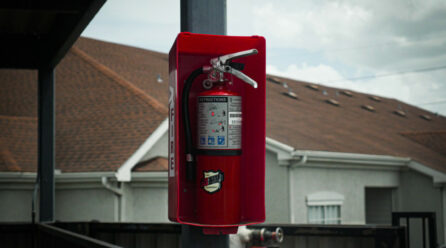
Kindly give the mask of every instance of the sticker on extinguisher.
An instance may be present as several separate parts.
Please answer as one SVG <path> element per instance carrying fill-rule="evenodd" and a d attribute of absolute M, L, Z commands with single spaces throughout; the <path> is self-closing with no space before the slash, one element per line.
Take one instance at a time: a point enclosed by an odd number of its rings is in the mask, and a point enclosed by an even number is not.
<path fill-rule="evenodd" d="M 198 96 L 198 149 L 241 149 L 241 133 L 242 115 L 241 108 L 242 100 L 241 96 Z"/>
<path fill-rule="evenodd" d="M 203 177 L 201 180 L 201 188 L 203 188 L 206 192 L 210 193 L 214 193 L 220 190 L 224 179 L 224 174 L 220 170 L 216 171 L 203 171 Z"/>

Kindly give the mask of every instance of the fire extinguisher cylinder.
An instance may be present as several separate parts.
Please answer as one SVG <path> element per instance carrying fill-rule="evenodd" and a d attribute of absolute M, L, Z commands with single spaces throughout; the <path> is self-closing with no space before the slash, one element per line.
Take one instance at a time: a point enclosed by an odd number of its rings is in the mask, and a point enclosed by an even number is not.
<path fill-rule="evenodd" d="M 240 221 L 240 186 L 241 182 L 240 171 L 242 149 L 241 145 L 242 133 L 242 99 L 240 95 L 226 88 L 225 72 L 231 74 L 257 89 L 258 83 L 237 69 L 244 69 L 243 63 L 233 63 L 231 59 L 257 54 L 256 48 L 214 58 L 210 62 L 212 66 L 201 67 L 193 71 L 185 81 L 182 94 L 182 117 L 184 122 L 186 166 L 186 180 L 195 184 L 197 202 L 196 207 L 198 214 L 198 223 L 208 225 L 237 225 Z M 193 145 L 189 106 L 189 97 L 192 86 L 198 75 L 210 72 L 208 76 L 213 83 L 215 87 L 198 95 L 197 145 Z"/>

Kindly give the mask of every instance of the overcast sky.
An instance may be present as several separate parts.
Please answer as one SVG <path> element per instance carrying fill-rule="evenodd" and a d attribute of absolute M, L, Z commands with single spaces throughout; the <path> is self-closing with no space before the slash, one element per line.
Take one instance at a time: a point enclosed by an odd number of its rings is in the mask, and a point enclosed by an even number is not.
<path fill-rule="evenodd" d="M 394 98 L 446 116 L 446 0 L 394 0 L 384 1 L 368 0 L 356 1 L 352 0 L 340 1 L 312 0 L 305 1 L 287 0 L 276 1 L 270 0 L 227 0 L 228 35 L 260 35 L 265 37 L 267 42 L 267 72 L 273 74 L 306 81 Z M 180 29 L 180 0 L 108 0 L 104 6 L 84 32 L 83 36 L 130 45 L 167 53 Z M 367 80 L 356 80 L 359 78 L 367 78 Z"/>

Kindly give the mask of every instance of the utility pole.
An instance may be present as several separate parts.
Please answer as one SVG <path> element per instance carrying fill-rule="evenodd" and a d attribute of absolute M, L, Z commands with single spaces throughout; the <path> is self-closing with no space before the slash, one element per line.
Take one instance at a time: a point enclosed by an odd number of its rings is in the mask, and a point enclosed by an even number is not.
<path fill-rule="evenodd" d="M 181 32 L 186 32 L 206 34 L 223 35 L 227 35 L 226 14 L 226 0 L 181 0 Z M 186 225 L 182 225 L 181 242 L 181 248 L 198 247 L 196 248 L 206 247 L 225 248 L 229 247 L 229 235 L 204 235 L 201 227 L 198 227 Z"/>
<path fill-rule="evenodd" d="M 204 34 L 227 35 L 226 8 L 226 0 L 181 0 L 181 32 L 187 32 Z"/>

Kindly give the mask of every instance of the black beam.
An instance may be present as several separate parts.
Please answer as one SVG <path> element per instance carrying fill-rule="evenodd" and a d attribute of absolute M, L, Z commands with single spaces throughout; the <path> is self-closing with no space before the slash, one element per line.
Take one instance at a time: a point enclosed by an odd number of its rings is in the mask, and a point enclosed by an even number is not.
<path fill-rule="evenodd" d="M 55 222 L 54 226 L 79 233 L 85 234 L 86 231 L 94 233 L 152 233 L 175 234 L 181 234 L 181 225 L 169 223 L 122 223 L 86 222 Z"/>
<path fill-rule="evenodd" d="M 122 247 L 83 235 L 49 225 L 41 224 L 37 224 L 38 229 L 41 234 L 42 235 L 38 235 L 40 247 L 75 247 L 98 248 L 122 248 Z"/>
<path fill-rule="evenodd" d="M 206 34 L 226 35 L 227 31 L 226 16 L 226 0 L 181 0 L 181 32 L 188 32 Z"/>
<path fill-rule="evenodd" d="M 47 54 L 40 54 L 41 60 L 41 64 L 50 66 L 51 67 L 55 67 L 60 61 L 75 42 L 93 18 L 106 1 L 104 0 L 94 0 L 86 4 L 84 8 L 80 10 L 79 15 L 73 15 L 62 17 L 52 31 L 48 41 L 43 43 L 40 51 L 45 51 Z"/>
<path fill-rule="evenodd" d="M 55 166 L 55 88 L 54 68 L 40 68 L 38 71 L 38 167 L 40 178 L 40 197 L 39 218 L 41 222 L 54 222 L 55 196 L 54 170 Z"/>
<path fill-rule="evenodd" d="M 10 35 L 0 34 L 0 68 L 23 69 L 36 69 L 38 66 L 38 54 L 36 51 L 38 50 L 39 38 L 33 35 Z"/>
<path fill-rule="evenodd" d="M 28 0 L 15 0 L 13 1 L 6 1 L 0 2 L 0 9 L 6 10 L 33 11 L 39 10 L 48 11 L 52 11 L 63 12 L 68 11 L 68 12 L 80 10 L 84 6 L 93 0 L 62 1 L 58 0 L 36 0 L 32 1 Z"/>

